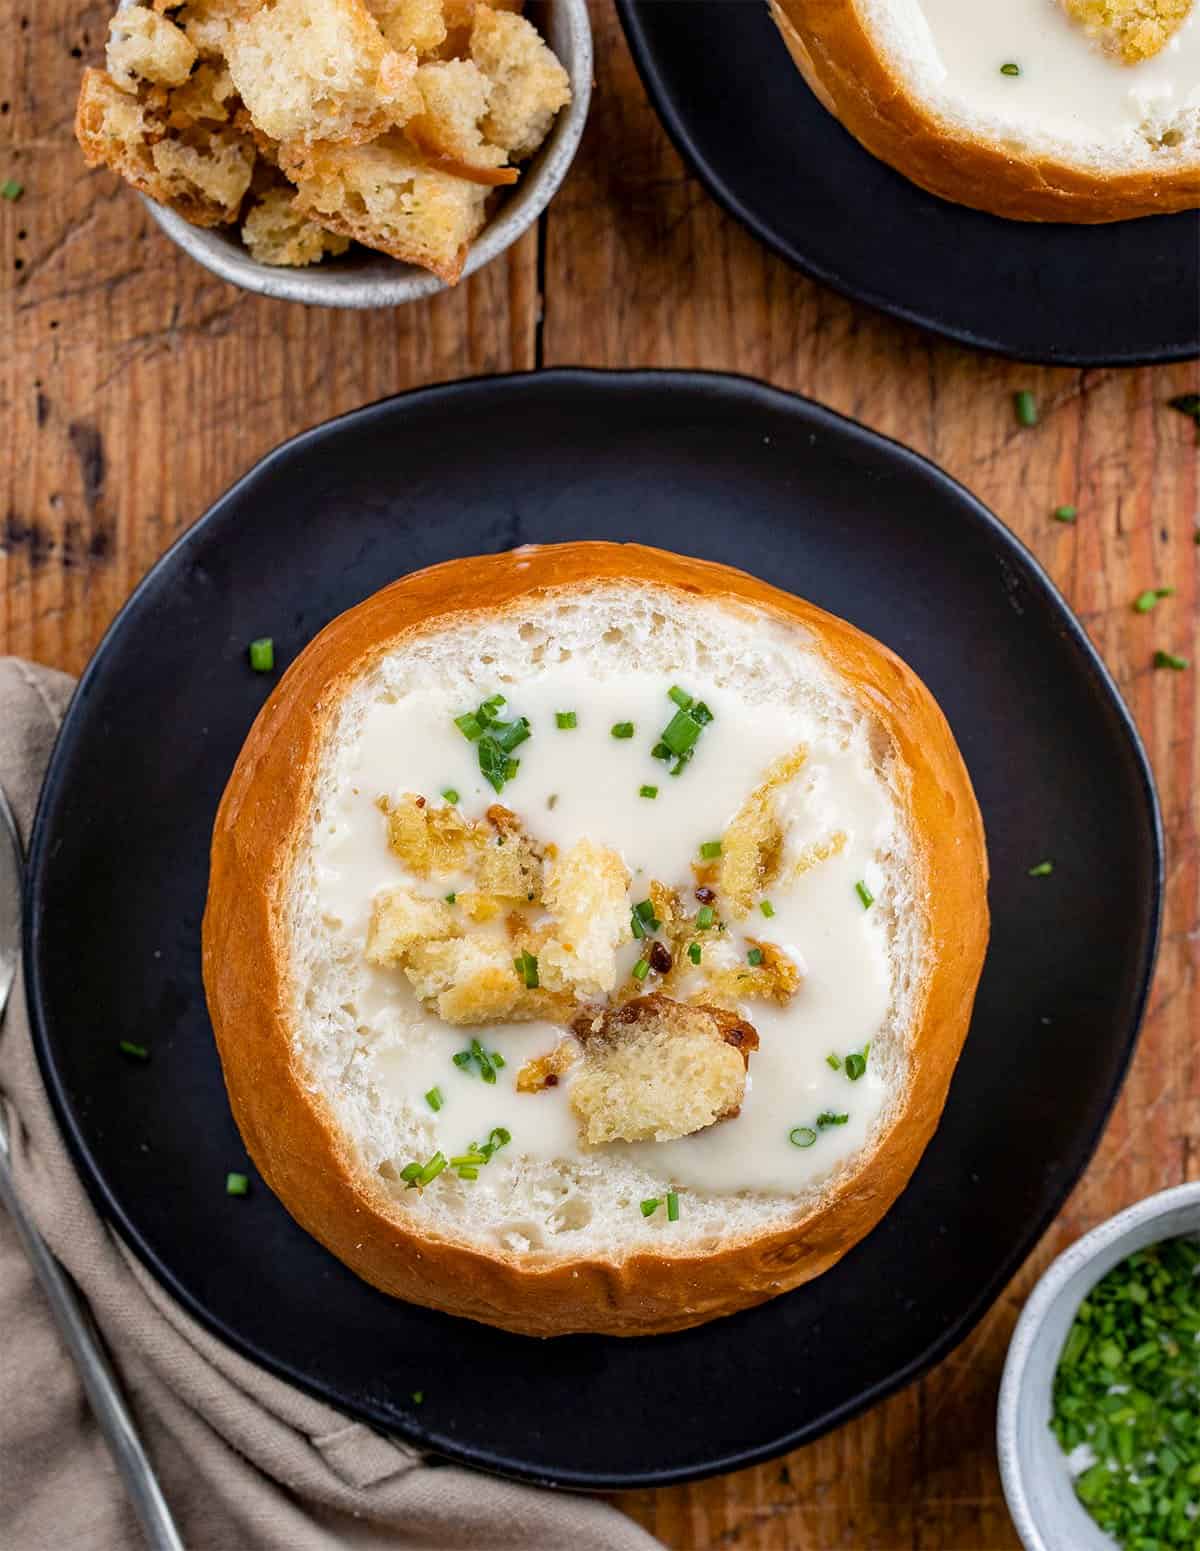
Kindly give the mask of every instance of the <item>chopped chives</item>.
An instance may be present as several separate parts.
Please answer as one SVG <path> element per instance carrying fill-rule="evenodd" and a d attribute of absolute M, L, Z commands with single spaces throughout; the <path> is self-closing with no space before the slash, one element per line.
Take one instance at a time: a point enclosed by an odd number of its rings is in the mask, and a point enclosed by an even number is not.
<path fill-rule="evenodd" d="M 644 940 L 646 936 L 646 930 L 635 908 L 631 913 L 631 928 L 632 934 L 635 940 Z"/>
<path fill-rule="evenodd" d="M 496 694 L 481 703 L 475 710 L 453 718 L 454 723 L 467 739 L 476 744 L 480 771 L 498 793 L 519 771 L 520 761 L 511 757 L 513 751 L 531 736 L 531 727 L 528 718 L 520 717 L 508 722 L 501 720 L 497 714 L 506 703 L 504 695 Z"/>
<path fill-rule="evenodd" d="M 633 722 L 620 722 L 615 724 L 611 728 L 611 736 L 616 739 L 621 740 L 627 740 L 633 738 L 635 730 Z"/>
<path fill-rule="evenodd" d="M 842 1065 L 841 1059 L 835 1053 L 831 1053 L 826 1056 L 826 1061 L 830 1068 L 836 1071 L 840 1069 Z"/>
<path fill-rule="evenodd" d="M 412 1392 L 411 1399 L 413 1404 L 420 1405 L 424 1402 L 424 1392 L 420 1390 Z"/>
<path fill-rule="evenodd" d="M 1021 67 L 1016 62 L 1006 62 L 1000 68 L 1000 74 L 1010 77 L 1019 77 L 1021 74 Z"/>
<path fill-rule="evenodd" d="M 556 727 L 560 730 L 571 730 L 577 728 L 577 713 L 573 711 L 567 712 L 555 712 Z"/>
<path fill-rule="evenodd" d="M 681 709 L 685 711 L 691 707 L 695 698 L 678 686 L 673 686 L 668 692 L 669 698 Z"/>
<path fill-rule="evenodd" d="M 419 1186 L 423 1186 L 432 1182 L 448 1165 L 448 1160 L 440 1151 L 436 1151 L 422 1169 L 417 1181 Z"/>
<path fill-rule="evenodd" d="M 452 891 L 444 896 L 445 902 L 446 902 L 452 905 L 456 903 L 457 894 Z"/>
<path fill-rule="evenodd" d="M 503 1068 L 506 1063 L 502 1055 L 497 1051 L 490 1052 L 490 1059 L 493 1066 L 498 1070 Z"/>
<path fill-rule="evenodd" d="M 848 1113 L 837 1113 L 829 1111 L 824 1111 L 817 1118 L 816 1124 L 819 1131 L 834 1126 L 839 1126 L 847 1123 L 849 1118 Z"/>
<path fill-rule="evenodd" d="M 695 748 L 701 732 L 715 717 L 704 702 L 697 701 L 679 686 L 673 686 L 667 695 L 678 708 L 652 749 L 652 757 L 668 761 L 674 760 L 670 773 L 678 777 L 694 756 Z"/>
<path fill-rule="evenodd" d="M 867 1065 L 866 1054 L 852 1053 L 845 1058 L 845 1067 L 846 1075 L 850 1081 L 857 1081 L 864 1075 Z"/>
<path fill-rule="evenodd" d="M 237 1197 L 243 1197 L 247 1195 L 249 1190 L 249 1178 L 245 1173 L 235 1172 L 228 1172 L 226 1178 L 225 1190 L 227 1195 Z"/>
<path fill-rule="evenodd" d="M 145 1046 L 128 1040 L 121 1040 L 118 1047 L 123 1054 L 140 1061 L 148 1061 L 150 1057 L 149 1049 Z"/>
<path fill-rule="evenodd" d="M 765 918 L 772 918 L 776 914 L 774 907 L 770 901 L 765 899 L 760 902 L 760 911 Z"/>
<path fill-rule="evenodd" d="M 654 1213 L 660 1204 L 660 1198 L 648 1198 L 640 1202 L 640 1210 L 643 1217 L 648 1217 Z"/>
<path fill-rule="evenodd" d="M 1049 860 L 1044 860 L 1028 869 L 1028 876 L 1035 878 L 1049 876 L 1053 873 L 1054 867 L 1053 862 Z"/>
<path fill-rule="evenodd" d="M 697 912 L 695 923 L 697 928 L 705 931 L 713 926 L 715 918 L 715 908 L 709 905 L 703 905 Z"/>
<path fill-rule="evenodd" d="M 478 1165 L 461 1164 L 456 1168 L 456 1172 L 459 1178 L 470 1181 L 478 1179 Z"/>
<path fill-rule="evenodd" d="M 693 942 L 687 950 L 690 961 L 695 965 L 700 965 L 702 957 L 702 949 L 700 944 Z"/>
<path fill-rule="evenodd" d="M 426 1092 L 425 1097 L 426 1101 L 433 1112 L 439 1112 L 443 1106 L 444 1099 L 440 1089 L 436 1085 Z"/>
<path fill-rule="evenodd" d="M 761 965 L 764 957 L 762 949 L 757 947 L 749 950 L 747 954 L 747 961 L 750 966 L 757 967 Z"/>
<path fill-rule="evenodd" d="M 271 672 L 274 667 L 274 653 L 273 638 L 263 637 L 252 641 L 249 646 L 249 659 L 251 668 L 257 672 Z"/>
<path fill-rule="evenodd" d="M 674 1190 L 668 1192 L 666 1199 L 668 1220 L 672 1222 L 678 1221 L 679 1213 L 678 1195 Z"/>
<path fill-rule="evenodd" d="M 1154 654 L 1153 665 L 1157 669 L 1166 668 L 1178 671 L 1186 670 L 1189 666 L 1189 659 L 1185 657 L 1158 649 Z"/>
<path fill-rule="evenodd" d="M 635 905 L 634 912 L 643 923 L 652 931 L 657 930 L 661 924 L 655 916 L 653 902 L 648 899 Z"/>
<path fill-rule="evenodd" d="M 538 989 L 539 983 L 538 962 L 537 957 L 524 949 L 521 954 L 513 960 L 515 970 L 527 989 Z"/>
<path fill-rule="evenodd" d="M 1076 505 L 1064 504 L 1055 508 L 1052 515 L 1055 520 L 1061 523 L 1072 524 L 1076 521 L 1078 513 Z"/>
<path fill-rule="evenodd" d="M 1014 406 L 1016 417 L 1020 425 L 1027 428 L 1037 425 L 1039 418 L 1039 413 L 1036 398 L 1030 390 L 1020 390 L 1014 394 Z"/>
<path fill-rule="evenodd" d="M 632 971 L 632 977 L 639 982 L 644 982 L 647 977 L 650 967 L 649 961 L 644 958 L 640 958 L 634 965 Z"/>
<path fill-rule="evenodd" d="M 460 800 L 460 793 L 454 788 L 448 787 L 442 790 L 441 795 L 446 802 L 452 805 L 457 805 Z"/>
<path fill-rule="evenodd" d="M 480 1166 L 488 1162 L 488 1156 L 474 1148 L 462 1155 L 452 1156 L 450 1160 L 451 1166 L 456 1168 Z"/>
<path fill-rule="evenodd" d="M 455 1065 L 461 1068 L 465 1068 L 470 1062 L 472 1058 L 472 1054 L 470 1050 L 464 1050 L 455 1053 L 452 1058 Z"/>
<path fill-rule="evenodd" d="M 817 1141 L 817 1131 L 810 1127 L 802 1126 L 793 1128 L 789 1133 L 789 1141 L 795 1146 L 801 1148 L 811 1147 Z"/>
<path fill-rule="evenodd" d="M 24 185 L 14 179 L 8 178 L 0 186 L 0 197 L 13 203 L 20 198 L 24 191 Z"/>
<path fill-rule="evenodd" d="M 1133 606 L 1134 611 L 1140 614 L 1150 613 L 1161 599 L 1168 598 L 1174 594 L 1174 588 L 1159 588 L 1155 589 L 1147 589 L 1141 592 L 1134 601 Z"/>
<path fill-rule="evenodd" d="M 874 902 L 874 896 L 864 881 L 860 880 L 855 883 L 855 890 L 864 909 L 870 909 Z"/>
<path fill-rule="evenodd" d="M 656 799 L 658 795 L 658 787 L 654 785 L 642 785 L 639 789 L 639 797 L 646 799 Z"/>
<path fill-rule="evenodd" d="M 400 1179 L 409 1185 L 414 1185 L 418 1181 L 422 1171 L 423 1166 L 418 1162 L 414 1161 L 405 1166 L 400 1173 Z"/>
<path fill-rule="evenodd" d="M 715 859 L 721 856 L 722 852 L 722 843 L 720 840 L 703 842 L 699 848 L 699 853 L 701 857 L 707 860 Z"/>

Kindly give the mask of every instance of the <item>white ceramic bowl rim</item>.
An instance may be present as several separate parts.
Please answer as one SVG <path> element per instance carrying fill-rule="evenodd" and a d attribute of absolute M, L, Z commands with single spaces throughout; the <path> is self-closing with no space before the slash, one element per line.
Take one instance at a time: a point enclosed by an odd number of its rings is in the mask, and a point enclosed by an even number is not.
<path fill-rule="evenodd" d="M 1109 1270 L 1133 1253 L 1152 1244 L 1200 1230 L 1200 1181 L 1178 1185 L 1140 1201 L 1099 1225 L 1061 1254 L 1044 1273 L 1020 1316 L 1007 1355 L 998 1403 L 997 1442 L 1002 1483 L 1014 1524 L 1027 1551 L 1107 1551 L 1116 1544 L 1096 1526 L 1077 1501 L 1069 1484 L 1054 1502 L 1038 1491 L 1031 1467 L 1030 1447 L 1062 1467 L 1059 1446 L 1050 1429 L 1048 1395 L 1064 1339 L 1081 1301 Z"/>
<path fill-rule="evenodd" d="M 235 231 L 195 227 L 172 210 L 144 197 L 152 217 L 168 237 L 210 272 L 244 289 L 278 299 L 341 308 L 392 307 L 446 290 L 442 281 L 427 271 L 367 250 L 352 250 L 354 257 L 296 269 L 265 265 L 252 258 Z M 580 142 L 589 107 L 593 72 L 593 44 L 587 0 L 545 0 L 545 35 L 571 77 L 572 101 L 558 115 L 546 141 L 525 167 L 518 184 L 471 245 L 463 273 L 464 280 L 509 247 L 536 222 L 565 178 Z M 121 9 L 137 0 L 120 0 Z"/>

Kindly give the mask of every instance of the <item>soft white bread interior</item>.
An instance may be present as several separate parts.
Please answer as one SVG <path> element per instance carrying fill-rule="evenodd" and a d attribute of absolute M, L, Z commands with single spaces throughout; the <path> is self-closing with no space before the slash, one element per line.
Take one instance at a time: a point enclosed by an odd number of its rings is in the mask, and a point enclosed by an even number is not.
<path fill-rule="evenodd" d="M 978 812 L 954 744 L 927 690 L 888 652 L 839 621 L 735 572 L 632 547 L 583 544 L 454 563 L 404 580 L 334 623 L 289 670 L 250 736 L 217 818 L 204 938 L 206 988 L 236 1117 L 262 1174 L 301 1222 L 370 1280 L 395 1294 L 531 1334 L 595 1329 L 630 1334 L 681 1327 L 766 1298 L 825 1269 L 872 1226 L 903 1186 L 934 1126 L 964 1034 L 986 939 L 986 865 Z M 534 844 L 556 733 L 537 724 L 503 802 L 477 819 L 456 816 L 470 801 L 461 778 L 443 806 L 413 760 L 390 770 L 390 796 L 369 787 L 377 729 L 415 704 L 470 708 L 494 692 L 534 709 L 540 685 L 577 672 L 603 706 L 640 677 L 707 686 L 720 720 L 745 715 L 747 729 L 808 729 L 807 751 L 724 788 L 720 757 L 686 772 L 662 795 L 680 805 L 712 790 L 741 886 L 758 866 L 753 925 L 739 924 L 731 886 L 728 924 L 678 890 L 635 878 L 635 857 L 613 858 L 598 834 L 590 852 Z M 821 804 L 838 806 L 837 771 L 860 790 L 871 822 L 847 842 L 872 881 L 869 919 L 846 873 L 830 873 L 869 927 L 881 967 L 867 1078 L 855 1084 L 826 1064 L 833 1026 L 802 1006 L 807 965 L 769 942 L 762 884 L 784 918 L 789 892 L 844 861 Z M 855 1115 L 816 1114 L 817 1079 L 799 1088 L 783 1130 L 762 1086 L 746 1109 L 747 1082 L 789 1064 L 797 1040 Z M 435 1156 L 458 1113 L 488 1157 L 414 1189 L 414 1164 Z M 377 849 L 370 868 L 342 867 L 359 895 L 330 893 L 354 801 Z M 508 1052 L 490 1087 L 453 1069 L 475 1046 Z M 464 1008 L 461 991 L 495 973 L 508 1003 Z M 696 899 L 722 900 L 721 864 L 693 863 Z M 630 903 L 646 888 L 642 913 L 663 962 L 630 938 Z M 511 924 L 514 899 L 550 921 Z M 727 1161 L 774 1148 L 757 1172 Z M 505 922 L 516 944 L 485 960 Z M 520 980 L 531 947 L 544 980 Z M 791 1121 L 812 1120 L 789 1145 Z M 409 725 L 395 749 L 415 749 Z M 683 1210 L 659 1205 L 677 1190 Z"/>
<path fill-rule="evenodd" d="M 999 7 L 990 0 L 769 0 L 770 8 L 796 64 L 818 98 L 866 148 L 923 187 L 947 199 L 1015 219 L 1095 223 L 1200 207 L 1200 9 L 1193 0 L 1011 0 Z"/>

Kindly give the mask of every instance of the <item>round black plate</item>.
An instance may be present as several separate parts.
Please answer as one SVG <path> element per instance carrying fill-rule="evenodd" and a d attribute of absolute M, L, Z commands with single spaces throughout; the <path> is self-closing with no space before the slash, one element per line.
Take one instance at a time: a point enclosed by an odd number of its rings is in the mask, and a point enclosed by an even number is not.
<path fill-rule="evenodd" d="M 1032 361 L 1081 366 L 1162 362 L 1200 355 L 1200 212 L 1091 227 L 1009 222 L 930 196 L 864 150 L 816 100 L 793 65 L 763 0 L 616 0 L 629 43 L 647 90 L 671 138 L 713 196 L 763 242 L 811 276 L 864 303 L 970 345 Z"/>
<path fill-rule="evenodd" d="M 150 573 L 108 634 L 79 685 L 51 764 L 30 856 L 27 962 L 39 1055 L 67 1137 L 101 1208 L 185 1307 L 242 1352 L 350 1412 L 457 1459 L 535 1480 L 597 1488 L 659 1483 L 740 1466 L 813 1438 L 922 1372 L 968 1333 L 1046 1227 L 1091 1155 L 1132 1051 L 1155 951 L 1162 865 L 1158 813 L 1144 754 L 1112 682 L 1059 595 L 1013 536 L 963 489 L 916 456 L 814 405 L 744 379 L 700 375 L 564 371 L 427 389 L 349 415 L 285 444 L 227 494 Z M 759 1309 L 682 1335 L 632 1341 L 577 1337 L 540 1344 L 392 1301 L 363 1284 L 302 1232 L 261 1184 L 243 1201 L 225 1197 L 225 1171 L 244 1167 L 205 1010 L 198 957 L 210 827 L 226 776 L 272 681 L 248 670 L 246 643 L 270 633 L 285 664 L 334 616 L 406 570 L 455 556 L 583 537 L 642 540 L 740 566 L 849 618 L 898 650 L 927 681 L 950 717 L 976 783 L 991 842 L 994 936 L 972 1031 L 941 1128 L 905 1195 L 879 1229 L 820 1281 Z M 153 1047 L 145 1067 L 117 1053 L 122 1036 Z M 1026 869 L 1049 854 L 1054 875 L 1030 880 Z"/>

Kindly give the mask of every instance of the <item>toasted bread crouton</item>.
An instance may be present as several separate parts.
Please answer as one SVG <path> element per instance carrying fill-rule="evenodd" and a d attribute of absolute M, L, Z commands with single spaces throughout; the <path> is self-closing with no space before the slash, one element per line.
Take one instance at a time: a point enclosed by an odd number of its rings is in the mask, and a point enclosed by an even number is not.
<path fill-rule="evenodd" d="M 432 61 L 419 67 L 416 82 L 424 103 L 423 111 L 409 119 L 404 132 L 433 165 L 456 176 L 490 186 L 516 182 L 517 170 L 505 166 L 506 152 L 484 141 L 478 125 L 487 112 L 491 87 L 487 78 L 471 60 Z"/>
<path fill-rule="evenodd" d="M 813 842 L 803 848 L 792 861 L 789 870 L 792 877 L 797 877 L 823 862 L 831 859 L 843 850 L 848 838 L 843 830 L 834 831 L 827 839 Z"/>
<path fill-rule="evenodd" d="M 723 953 L 713 948 L 706 949 L 703 962 L 704 988 L 697 996 L 705 1002 L 732 1010 L 751 999 L 768 999 L 784 1005 L 799 987 L 801 977 L 799 965 L 777 944 L 747 939 L 751 950 L 760 956 L 755 964 L 738 958 L 729 951 Z"/>
<path fill-rule="evenodd" d="M 382 967 L 403 967 L 412 949 L 419 945 L 451 939 L 461 934 L 461 927 L 451 907 L 444 901 L 419 896 L 404 888 L 392 888 L 381 893 L 375 898 L 365 954 L 369 962 Z"/>
<path fill-rule="evenodd" d="M 622 1008 L 578 1019 L 574 1027 L 584 1046 L 583 1067 L 570 1086 L 570 1103 L 579 1122 L 580 1140 L 589 1147 L 613 1142 L 665 1141 L 692 1134 L 738 1112 L 743 1099 L 749 1054 L 759 1045 L 754 1027 L 719 1008 L 681 1004 L 661 995 L 651 995 L 626 1003 Z"/>
<path fill-rule="evenodd" d="M 195 146 L 168 135 L 166 125 L 148 105 L 116 87 L 102 71 L 85 70 L 76 113 L 76 134 L 89 166 L 108 165 L 142 193 L 174 209 L 195 225 L 214 226 L 234 220 L 250 182 L 255 158 L 253 147 L 231 130 L 217 130 Z"/>
<path fill-rule="evenodd" d="M 185 33 L 203 59 L 223 61 L 231 26 L 250 15 L 257 7 L 259 0 L 185 0 L 184 4 L 174 13 L 173 20 Z M 159 10 L 173 10 L 173 0 L 155 0 L 155 8 Z"/>
<path fill-rule="evenodd" d="M 494 838 L 484 847 L 477 864 L 475 877 L 478 889 L 501 900 L 529 904 L 541 901 L 543 889 L 543 851 L 523 830 L 519 818 L 501 805 L 495 804 L 487 810 L 488 822 L 494 832 Z"/>
<path fill-rule="evenodd" d="M 419 57 L 431 54 L 445 41 L 447 29 L 443 14 L 443 0 L 366 0 L 367 7 L 375 18 L 386 41 L 393 48 L 400 51 L 414 49 Z"/>
<path fill-rule="evenodd" d="M 167 18 L 141 4 L 119 9 L 109 22 L 106 58 L 109 76 L 115 85 L 128 92 L 136 93 L 140 82 L 177 87 L 186 81 L 197 56 L 196 48 L 183 31 Z"/>
<path fill-rule="evenodd" d="M 390 850 L 407 869 L 420 877 L 466 870 L 470 867 L 482 844 L 482 838 L 476 827 L 463 818 L 457 809 L 451 805 L 435 806 L 417 794 L 405 793 L 395 803 L 386 797 L 378 799 L 377 805 L 387 818 L 387 841 Z"/>
<path fill-rule="evenodd" d="M 554 936 L 543 945 L 539 958 L 543 983 L 555 989 L 570 987 L 586 997 L 608 994 L 617 982 L 616 949 L 630 937 L 629 873 L 619 854 L 584 837 L 548 866 L 543 893 L 544 906 L 555 919 Z"/>
<path fill-rule="evenodd" d="M 1193 0 L 1062 0 L 1066 13 L 1080 23 L 1111 52 L 1132 65 L 1154 56 L 1167 45 L 1189 16 Z"/>
<path fill-rule="evenodd" d="M 299 267 L 319 262 L 326 254 L 337 255 L 346 251 L 350 244 L 347 237 L 328 231 L 296 212 L 293 190 L 276 186 L 259 197 L 243 221 L 241 231 L 243 241 L 254 259 L 260 262 L 280 266 Z"/>
<path fill-rule="evenodd" d="M 489 6 L 493 9 L 521 13 L 525 0 L 443 0 L 443 17 L 447 31 L 445 39 L 437 52 L 441 58 L 464 57 L 469 53 L 471 31 L 476 13 L 480 9 Z"/>
<path fill-rule="evenodd" d="M 501 939 L 476 936 L 418 944 L 407 953 L 403 967 L 418 997 L 447 1022 L 457 1025 L 477 1025 L 498 1022 L 542 1020 L 562 1022 L 570 1015 L 572 1002 L 543 988 L 528 988 L 514 966 L 510 947 Z"/>
<path fill-rule="evenodd" d="M 469 46 L 472 60 L 493 84 L 488 113 L 482 124 L 484 137 L 517 161 L 531 156 L 543 142 L 558 111 L 572 99 L 568 74 L 531 23 L 515 13 L 480 6 L 475 13 Z"/>
<path fill-rule="evenodd" d="M 579 1060 L 583 1050 L 575 1039 L 568 1037 L 559 1042 L 551 1051 L 527 1061 L 519 1070 L 516 1082 L 517 1092 L 538 1092 L 556 1086 L 561 1078 Z"/>
<path fill-rule="evenodd" d="M 237 89 L 257 127 L 274 140 L 306 145 L 321 141 L 337 141 L 342 149 L 371 140 L 421 109 L 421 99 L 415 85 L 416 55 L 390 49 L 362 0 L 274 0 L 228 30 L 225 54 Z"/>
<path fill-rule="evenodd" d="M 203 124 L 221 125 L 231 122 L 238 101 L 229 70 L 221 63 L 201 63 L 185 83 L 169 93 L 167 101 L 167 123 L 171 128 L 180 130 Z"/>
<path fill-rule="evenodd" d="M 767 771 L 764 780 L 753 790 L 729 825 L 723 838 L 719 876 L 721 892 L 730 911 L 737 918 L 743 918 L 753 906 L 757 897 L 777 877 L 784 836 L 783 826 L 776 813 L 775 798 L 782 787 L 795 776 L 806 760 L 806 750 L 801 747 L 774 761 Z"/>
<path fill-rule="evenodd" d="M 290 159 L 286 169 L 298 186 L 298 208 L 320 223 L 394 257 L 427 268 L 447 284 L 458 283 L 471 241 L 484 224 L 487 188 L 433 169 L 401 134 L 387 134 L 368 146 L 316 146 L 300 159 Z"/>

